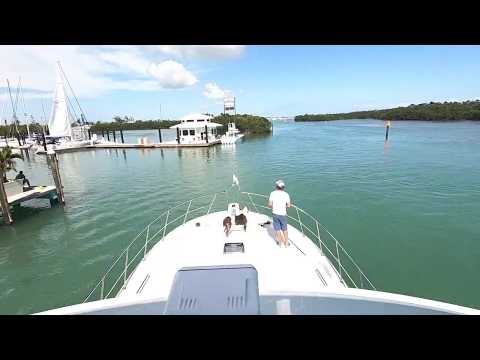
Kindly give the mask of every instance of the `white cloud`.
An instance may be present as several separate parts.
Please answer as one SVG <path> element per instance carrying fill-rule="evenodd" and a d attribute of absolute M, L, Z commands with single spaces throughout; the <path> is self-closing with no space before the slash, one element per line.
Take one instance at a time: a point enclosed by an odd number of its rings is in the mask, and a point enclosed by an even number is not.
<path fill-rule="evenodd" d="M 164 53 L 182 58 L 195 59 L 231 59 L 240 57 L 244 52 L 246 47 L 243 45 L 158 45 L 149 47 L 152 49 L 157 50 Z"/>
<path fill-rule="evenodd" d="M 172 60 L 168 60 L 157 64 L 151 64 L 148 69 L 148 73 L 155 77 L 159 83 L 163 88 L 169 88 L 173 89 L 186 87 L 191 86 L 198 82 L 198 79 L 181 64 Z"/>
<path fill-rule="evenodd" d="M 205 85 L 205 89 L 203 93 L 206 97 L 217 100 L 223 99 L 227 94 L 231 94 L 229 92 L 225 90 L 220 88 L 216 83 L 208 83 Z"/>
<path fill-rule="evenodd" d="M 174 62 L 164 62 L 165 58 L 157 53 L 152 53 L 141 46 L 63 46 L 0 46 L 0 90 L 6 86 L 5 78 L 10 80 L 11 86 L 16 87 L 20 75 L 22 79 L 22 87 L 26 92 L 25 97 L 46 96 L 38 92 L 52 92 L 55 84 L 55 62 L 60 61 L 69 81 L 78 97 L 96 97 L 114 90 L 120 90 L 157 91 L 163 88 L 178 88 L 184 86 L 191 86 L 199 80 L 181 64 Z M 33 92 L 27 96 L 28 91 Z"/>
<path fill-rule="evenodd" d="M 23 91 L 23 99 L 27 100 L 28 99 L 41 99 L 50 98 L 53 96 L 53 92 L 47 92 L 27 91 Z M 0 88 L 0 101 L 9 103 L 8 104 L 8 106 L 11 106 L 11 100 L 15 102 L 16 97 L 16 93 L 17 83 L 12 89 L 11 87 L 12 95 L 12 99 L 10 97 L 10 95 L 7 88 Z M 22 105 L 22 100 L 20 96 L 18 100 L 19 105 Z"/>
<path fill-rule="evenodd" d="M 114 73 L 118 72 L 122 72 L 129 73 L 127 72 L 137 73 L 145 75 L 149 65 L 150 65 L 150 62 L 138 52 L 137 52 L 135 48 L 129 48 L 125 49 L 115 49 L 107 51 L 103 51 L 99 54 L 99 58 L 105 62 L 106 67 L 105 68 L 106 71 L 110 71 Z"/>

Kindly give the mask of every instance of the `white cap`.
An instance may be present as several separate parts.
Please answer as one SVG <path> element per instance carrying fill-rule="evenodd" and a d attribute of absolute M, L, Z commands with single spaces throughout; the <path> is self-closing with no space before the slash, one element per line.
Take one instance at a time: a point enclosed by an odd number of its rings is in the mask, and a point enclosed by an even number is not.
<path fill-rule="evenodd" d="M 285 186 L 285 182 L 284 184 L 283 180 L 277 180 L 279 181 L 275 181 L 277 182 L 275 183 L 277 187 L 282 188 L 286 187 Z"/>

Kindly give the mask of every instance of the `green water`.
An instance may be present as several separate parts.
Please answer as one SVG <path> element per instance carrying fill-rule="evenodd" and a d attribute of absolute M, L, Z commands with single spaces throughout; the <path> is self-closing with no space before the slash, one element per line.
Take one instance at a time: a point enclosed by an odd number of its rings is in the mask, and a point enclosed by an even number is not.
<path fill-rule="evenodd" d="M 277 178 L 284 179 L 293 202 L 317 217 L 340 240 L 379 290 L 417 296 L 480 308 L 480 290 L 477 285 L 480 266 L 480 123 L 468 122 L 435 123 L 431 122 L 394 122 L 388 146 L 384 145 L 384 129 L 382 121 L 349 121 L 322 123 L 275 123 L 273 136 L 248 138 L 234 147 L 218 146 L 206 149 L 98 150 L 60 155 L 60 165 L 66 192 L 66 206 L 52 209 L 47 201 L 37 200 L 29 203 L 36 208 L 15 209 L 15 226 L 0 226 L 0 314 L 25 314 L 81 302 L 122 249 L 152 219 L 172 205 L 199 195 L 226 189 L 231 183 L 233 169 L 239 178 L 242 190 L 268 194 Z M 50 171 L 43 157 L 32 155 L 18 166 L 35 184 L 52 183 Z M 156 141 L 158 131 L 128 133 L 125 141 L 136 141 L 137 137 L 147 135 Z M 164 140 L 175 135 L 164 132 Z"/>

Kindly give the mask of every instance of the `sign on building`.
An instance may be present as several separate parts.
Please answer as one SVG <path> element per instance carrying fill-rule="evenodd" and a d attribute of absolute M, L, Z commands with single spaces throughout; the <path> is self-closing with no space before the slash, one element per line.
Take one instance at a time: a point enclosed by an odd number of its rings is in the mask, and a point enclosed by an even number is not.
<path fill-rule="evenodd" d="M 234 115 L 236 114 L 235 103 L 235 97 L 231 95 L 227 95 L 224 99 L 224 113 L 227 114 Z"/>

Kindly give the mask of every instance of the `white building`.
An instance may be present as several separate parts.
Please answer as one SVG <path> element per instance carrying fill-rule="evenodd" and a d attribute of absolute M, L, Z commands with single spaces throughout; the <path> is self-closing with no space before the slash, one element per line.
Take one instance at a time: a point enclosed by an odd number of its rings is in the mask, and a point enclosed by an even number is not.
<path fill-rule="evenodd" d="M 181 123 L 170 127 L 177 130 L 177 143 L 182 144 L 205 144 L 220 140 L 217 134 L 217 128 L 224 126 L 217 123 L 211 122 L 212 116 L 198 113 L 194 113 L 185 116 L 180 119 Z"/>

